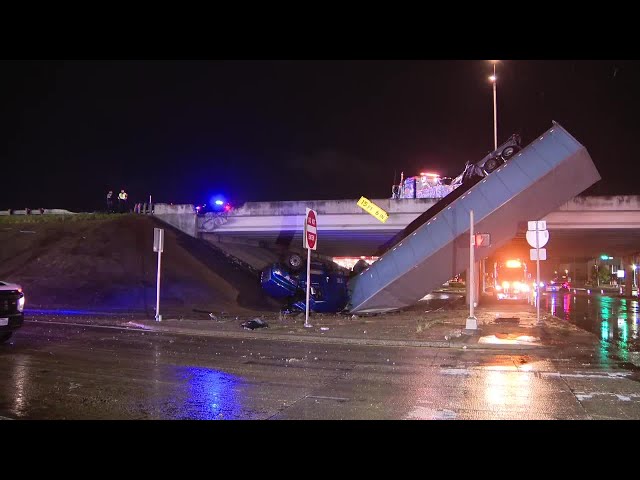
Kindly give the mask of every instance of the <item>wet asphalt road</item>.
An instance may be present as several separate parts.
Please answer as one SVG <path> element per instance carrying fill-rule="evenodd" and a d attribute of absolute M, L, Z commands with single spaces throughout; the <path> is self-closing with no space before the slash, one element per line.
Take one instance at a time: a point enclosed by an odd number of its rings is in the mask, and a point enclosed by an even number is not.
<path fill-rule="evenodd" d="M 541 304 L 541 311 L 546 311 L 552 314 L 596 335 L 600 340 L 600 346 L 605 355 L 617 355 L 621 360 L 640 364 L 640 334 L 639 303 L 637 297 L 625 298 L 614 296 L 603 295 L 598 292 L 577 290 L 569 293 L 561 292 L 550 292 L 543 294 Z"/>
<path fill-rule="evenodd" d="M 545 349 L 514 353 L 469 349 L 393 347 L 286 342 L 267 340 L 201 337 L 132 330 L 27 322 L 10 343 L 0 346 L 0 416 L 15 419 L 640 419 L 640 385 L 638 373 L 593 352 L 579 351 L 559 354 Z"/>

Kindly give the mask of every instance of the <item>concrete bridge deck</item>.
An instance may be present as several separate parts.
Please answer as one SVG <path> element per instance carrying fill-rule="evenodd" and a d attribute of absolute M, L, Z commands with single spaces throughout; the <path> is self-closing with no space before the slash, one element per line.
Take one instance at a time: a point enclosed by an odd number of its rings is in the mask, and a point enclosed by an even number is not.
<path fill-rule="evenodd" d="M 277 202 L 248 202 L 216 221 L 212 215 L 197 216 L 192 205 L 156 205 L 156 216 L 190 234 L 214 242 L 229 242 L 297 249 L 302 247 L 302 227 L 306 208 L 312 208 L 318 212 L 319 240 L 319 253 L 329 256 L 347 256 L 370 255 L 435 203 L 439 199 L 372 199 L 372 201 L 389 213 L 389 219 L 383 224 L 356 205 L 357 199 L 344 200 L 320 200 Z M 543 218 L 551 234 L 547 247 L 548 258 L 584 259 L 596 257 L 603 251 L 615 256 L 628 256 L 640 253 L 640 195 L 620 195 L 616 196 L 577 196 Z M 528 249 L 524 236 L 527 227 L 524 221 L 510 247 L 516 249 Z"/>

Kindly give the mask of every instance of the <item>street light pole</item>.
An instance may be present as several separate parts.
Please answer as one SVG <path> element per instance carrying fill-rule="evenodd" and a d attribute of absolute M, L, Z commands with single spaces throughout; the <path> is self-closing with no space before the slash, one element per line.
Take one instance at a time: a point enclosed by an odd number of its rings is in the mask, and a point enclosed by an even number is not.
<path fill-rule="evenodd" d="M 497 150 L 498 145 L 497 138 L 497 87 L 496 64 L 497 60 L 492 60 L 493 66 L 493 75 L 489 77 L 493 85 L 493 103 L 494 125 L 494 150 Z"/>
<path fill-rule="evenodd" d="M 467 273 L 467 286 L 469 305 L 469 316 L 466 321 L 466 330 L 477 330 L 477 319 L 474 314 L 475 279 L 474 264 L 475 263 L 474 258 L 475 241 L 474 232 L 474 211 L 470 209 L 470 254 L 469 269 Z"/>

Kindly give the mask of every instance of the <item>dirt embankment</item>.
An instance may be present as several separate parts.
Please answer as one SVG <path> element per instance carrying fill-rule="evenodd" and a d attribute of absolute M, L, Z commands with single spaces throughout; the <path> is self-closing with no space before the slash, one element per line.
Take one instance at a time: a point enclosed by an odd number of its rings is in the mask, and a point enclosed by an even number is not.
<path fill-rule="evenodd" d="M 277 305 L 263 294 L 257 276 L 234 262 L 217 249 L 172 228 L 150 217 L 131 215 L 96 216 L 52 218 L 46 221 L 18 223 L 0 219 L 0 279 L 20 283 L 24 287 L 27 300 L 27 308 L 74 308 L 86 310 L 143 312 L 153 318 L 156 301 L 157 254 L 153 252 L 153 227 L 165 228 L 165 246 L 162 258 L 161 297 L 161 313 L 188 313 L 194 310 L 248 314 L 252 312 L 277 310 Z"/>

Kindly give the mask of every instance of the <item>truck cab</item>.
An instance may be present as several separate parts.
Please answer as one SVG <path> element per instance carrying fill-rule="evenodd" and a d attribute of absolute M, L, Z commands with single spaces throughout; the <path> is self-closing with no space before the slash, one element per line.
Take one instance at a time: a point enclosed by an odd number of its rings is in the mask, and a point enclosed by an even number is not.
<path fill-rule="evenodd" d="M 475 163 L 467 163 L 463 172 L 452 180 L 451 184 L 454 188 L 473 179 L 475 177 L 485 177 L 497 169 L 513 157 L 516 153 L 522 149 L 521 144 L 521 137 L 517 134 L 513 134 L 507 141 L 502 144 L 495 150 L 489 153 L 482 159 Z"/>
<path fill-rule="evenodd" d="M 529 297 L 531 289 L 530 284 L 530 276 L 527 271 L 527 267 L 525 262 L 518 259 L 510 259 L 495 262 L 494 266 L 493 280 L 495 297 L 499 300 L 525 300 Z"/>
<path fill-rule="evenodd" d="M 310 283 L 309 310 L 315 312 L 339 312 L 345 308 L 348 300 L 347 284 L 349 276 L 349 271 L 332 262 L 312 260 L 310 271 Z M 306 280 L 307 276 L 306 263 L 300 268 L 293 271 L 289 262 L 285 263 L 278 262 L 270 265 L 261 271 L 261 286 L 264 291 L 273 298 L 286 300 L 285 310 L 306 311 Z"/>

